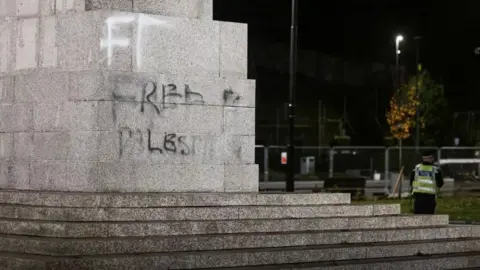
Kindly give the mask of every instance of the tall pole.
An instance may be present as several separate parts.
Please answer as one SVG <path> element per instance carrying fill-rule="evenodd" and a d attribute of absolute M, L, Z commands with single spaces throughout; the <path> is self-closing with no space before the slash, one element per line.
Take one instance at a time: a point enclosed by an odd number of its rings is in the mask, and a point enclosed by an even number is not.
<path fill-rule="evenodd" d="M 295 90 L 296 84 L 297 62 L 297 51 L 298 21 L 298 0 L 291 0 L 291 20 L 290 43 L 290 72 L 289 95 L 289 133 L 288 156 L 288 162 L 289 166 L 288 175 L 286 183 L 286 192 L 294 192 L 295 188 L 294 180 L 295 174 L 295 143 L 294 139 L 295 134 L 294 130 L 295 126 Z"/>
<path fill-rule="evenodd" d="M 419 99 L 419 95 L 420 91 L 419 86 L 420 66 L 420 52 L 419 47 L 420 39 L 423 37 L 419 36 L 414 37 L 414 38 L 416 42 L 416 90 L 416 96 L 417 100 Z M 420 115 L 419 108 L 417 105 L 416 112 L 416 128 L 415 133 L 416 131 L 415 138 L 415 144 L 417 152 L 419 151 L 420 143 Z"/>
<path fill-rule="evenodd" d="M 402 40 L 403 42 L 403 37 L 399 35 L 399 36 L 396 37 L 396 44 L 395 48 L 396 60 L 396 89 L 397 91 L 400 87 L 400 79 L 399 60 L 400 52 L 399 48 L 399 44 Z M 399 172 L 400 172 L 404 173 L 401 171 L 402 163 L 402 139 L 399 139 Z M 400 174 L 399 191 L 399 199 L 401 199 L 402 187 L 403 178 Z"/>

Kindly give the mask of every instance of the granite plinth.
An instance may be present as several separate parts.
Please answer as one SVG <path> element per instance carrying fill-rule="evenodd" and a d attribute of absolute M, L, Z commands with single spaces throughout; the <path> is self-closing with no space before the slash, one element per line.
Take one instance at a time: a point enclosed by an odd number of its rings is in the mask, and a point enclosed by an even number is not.
<path fill-rule="evenodd" d="M 254 164 L 255 132 L 255 84 L 250 80 L 215 77 L 179 76 L 149 73 L 93 71 L 65 72 L 44 72 L 0 77 L 0 149 L 0 187 L 12 189 L 97 192 L 113 191 L 132 192 L 258 192 L 258 167 Z"/>
<path fill-rule="evenodd" d="M 208 20 L 201 20 L 134 13 L 98 10 L 71 14 L 0 21 L 0 74 L 9 74 L 25 71 L 34 71 L 40 68 L 48 68 L 62 71 L 79 70 L 107 70 L 145 72 L 191 76 L 240 78 L 247 79 L 247 54 L 248 30 L 247 25 L 243 24 Z"/>

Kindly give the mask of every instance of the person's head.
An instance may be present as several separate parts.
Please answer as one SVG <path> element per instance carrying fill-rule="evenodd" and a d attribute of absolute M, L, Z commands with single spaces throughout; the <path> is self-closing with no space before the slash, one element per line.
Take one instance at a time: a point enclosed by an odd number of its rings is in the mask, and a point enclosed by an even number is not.
<path fill-rule="evenodd" d="M 422 153 L 422 161 L 425 162 L 433 163 L 434 161 L 434 153 L 431 151 L 426 151 Z"/>

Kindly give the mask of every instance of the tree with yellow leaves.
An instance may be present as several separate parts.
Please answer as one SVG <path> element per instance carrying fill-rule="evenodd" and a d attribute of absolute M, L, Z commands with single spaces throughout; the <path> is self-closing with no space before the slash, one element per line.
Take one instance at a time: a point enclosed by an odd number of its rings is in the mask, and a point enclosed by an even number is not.
<path fill-rule="evenodd" d="M 407 85 L 401 88 L 394 94 L 390 100 L 390 110 L 386 113 L 387 123 L 389 124 L 391 133 L 396 139 L 400 139 L 404 140 L 410 137 L 412 128 L 416 125 L 416 111 L 420 102 L 416 95 L 416 91 L 415 87 L 410 87 Z"/>
<path fill-rule="evenodd" d="M 389 110 L 386 114 L 386 119 L 392 134 L 396 139 L 404 140 L 410 137 L 414 128 L 416 127 L 416 112 L 419 111 L 419 125 L 423 131 L 429 125 L 433 126 L 438 125 L 438 121 L 443 110 L 445 112 L 446 104 L 443 86 L 435 82 L 427 71 L 422 71 L 419 66 L 421 72 L 418 77 L 414 76 L 409 79 L 408 83 L 399 88 L 390 99 Z M 432 132 L 431 136 L 434 136 Z"/>

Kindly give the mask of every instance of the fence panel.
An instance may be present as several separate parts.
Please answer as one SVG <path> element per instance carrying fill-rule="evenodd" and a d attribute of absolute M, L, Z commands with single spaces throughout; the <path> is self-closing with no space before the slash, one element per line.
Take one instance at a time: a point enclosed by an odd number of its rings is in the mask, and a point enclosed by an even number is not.
<path fill-rule="evenodd" d="M 328 176 L 329 162 L 329 156 L 330 148 L 326 147 L 295 147 L 295 176 L 297 181 L 318 180 Z M 288 174 L 289 166 L 281 164 L 281 152 L 288 152 L 286 146 L 268 146 L 268 160 L 266 169 L 268 173 L 268 177 L 267 181 L 271 181 L 276 182 L 281 181 L 285 181 Z M 287 162 L 291 162 L 291 157 L 287 157 Z"/>
<path fill-rule="evenodd" d="M 269 157 L 266 154 L 268 150 L 269 149 L 262 145 L 256 145 L 255 148 L 255 164 L 258 164 L 259 168 L 259 180 L 260 182 L 269 180 L 265 178 L 265 171 L 266 169 L 268 173 L 268 160 L 265 159 Z"/>
<path fill-rule="evenodd" d="M 296 173 L 299 173 L 298 179 L 302 181 L 316 181 L 326 179 L 328 176 L 330 160 L 330 147 L 297 147 L 295 152 L 296 168 Z"/>
<path fill-rule="evenodd" d="M 394 172 L 399 173 L 401 166 L 404 166 L 404 175 L 408 176 L 410 172 L 415 166 L 417 164 L 421 162 L 422 152 L 425 151 L 437 151 L 440 149 L 436 147 L 418 147 L 420 148 L 412 147 L 401 147 L 403 148 L 395 147 L 390 147 L 387 149 L 388 153 L 388 168 L 390 172 Z M 400 164 L 400 159 L 399 161 L 400 155 L 400 151 L 402 156 L 402 164 Z"/>
<path fill-rule="evenodd" d="M 283 152 L 287 152 L 287 147 L 285 146 L 269 146 L 268 149 L 268 177 L 267 181 L 277 182 L 281 181 L 285 181 L 287 176 L 287 166 L 281 164 L 281 153 Z"/>
<path fill-rule="evenodd" d="M 446 177 L 450 177 L 454 178 L 457 182 L 474 181 L 478 181 L 478 177 L 480 168 L 480 164 L 473 161 L 468 161 L 468 159 L 476 159 L 480 158 L 480 147 L 442 147 L 440 151 L 440 158 L 445 161 L 450 161 L 445 164 L 441 164 L 442 171 Z"/>
<path fill-rule="evenodd" d="M 385 186 L 385 190 L 391 189 L 398 176 L 400 166 L 399 161 L 400 147 L 370 147 L 350 146 L 348 147 L 296 147 L 295 157 L 295 181 L 301 181 L 300 186 L 304 189 L 313 189 L 317 181 L 326 179 L 331 175 L 335 177 L 343 176 L 363 176 L 371 179 L 375 172 L 383 174 L 381 178 L 390 180 L 383 182 L 377 182 Z M 446 179 L 445 184 L 441 191 L 441 196 L 475 197 L 480 196 L 480 180 L 478 176 L 480 171 L 480 165 L 471 161 L 470 163 L 442 164 L 442 170 Z M 283 190 L 290 166 L 281 164 L 281 152 L 287 152 L 286 146 L 273 146 L 265 147 L 258 144 L 255 151 L 255 161 L 259 166 L 259 177 L 261 185 L 268 186 L 270 190 Z M 435 147 L 423 147 L 417 148 L 408 146 L 401 149 L 405 180 L 402 185 L 403 192 L 407 192 L 409 187 L 408 178 L 410 172 L 417 163 L 421 162 L 421 153 L 426 150 L 438 151 L 438 158 L 443 160 L 448 159 L 480 159 L 480 147 L 444 147 L 440 149 Z M 372 183 L 378 183 L 372 180 L 367 188 L 372 190 Z M 292 157 L 287 157 L 289 163 Z M 263 182 L 272 182 L 268 184 Z"/>
<path fill-rule="evenodd" d="M 385 171 L 385 161 L 386 147 L 377 147 L 373 146 L 359 147 L 351 146 L 353 147 L 337 147 L 333 148 L 333 172 L 334 176 L 339 176 L 339 175 L 355 177 L 356 176 L 363 176 L 372 179 L 375 172 L 382 173 Z"/>

